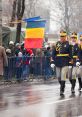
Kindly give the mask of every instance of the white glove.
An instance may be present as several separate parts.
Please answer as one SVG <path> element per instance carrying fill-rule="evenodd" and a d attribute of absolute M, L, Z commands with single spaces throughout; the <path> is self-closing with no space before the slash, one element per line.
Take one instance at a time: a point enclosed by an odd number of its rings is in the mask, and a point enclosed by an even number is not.
<path fill-rule="evenodd" d="M 69 66 L 69 69 L 73 68 L 71 67 L 73 66 Z"/>
<path fill-rule="evenodd" d="M 52 63 L 51 66 L 51 68 L 54 68 L 55 66 L 56 65 Z"/>
<path fill-rule="evenodd" d="M 76 66 L 79 67 L 80 66 L 80 62 L 76 62 Z"/>

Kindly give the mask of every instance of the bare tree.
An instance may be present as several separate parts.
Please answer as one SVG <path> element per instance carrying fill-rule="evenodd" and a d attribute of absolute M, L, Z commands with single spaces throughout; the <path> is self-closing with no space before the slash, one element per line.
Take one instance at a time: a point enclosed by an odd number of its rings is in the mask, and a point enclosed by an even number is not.
<path fill-rule="evenodd" d="M 44 19 L 47 15 L 48 14 L 44 11 L 48 11 L 50 16 L 51 17 L 46 18 L 48 19 L 50 18 L 50 21 L 56 24 L 57 29 L 62 29 L 60 28 L 66 29 L 67 32 L 74 30 L 77 31 L 81 31 L 82 27 L 82 0 L 54 0 L 49 0 L 45 1 L 39 0 L 26 0 L 25 3 L 25 11 L 23 17 L 26 18 L 32 17 L 38 15 L 42 16 Z M 17 17 L 18 1 L 20 0 L 6 0 L 8 2 L 5 2 L 5 0 L 2 1 L 4 1 L 3 8 L 2 6 L 3 10 L 3 16 L 5 16 L 1 19 L 4 20 L 4 23 L 8 24 L 8 22 L 12 22 L 12 27 L 14 23 L 13 22 L 19 19 Z M 46 6 L 44 5 L 48 3 L 47 2 L 50 2 L 50 4 Z M 21 0 L 20 1 L 21 3 Z"/>
<path fill-rule="evenodd" d="M 4 1 L 6 0 L 3 0 L 3 19 L 5 24 L 7 25 L 11 24 L 10 25 L 10 26 L 14 26 L 14 21 L 15 21 L 18 20 L 16 21 L 22 20 L 23 14 L 24 14 L 25 6 L 25 0 L 7 0 L 7 2 Z M 20 42 L 20 38 L 21 28 L 21 22 L 19 22 L 18 24 L 17 22 L 17 27 L 16 38 L 16 42 Z M 8 23 L 9 20 L 9 24 Z"/>
<path fill-rule="evenodd" d="M 2 0 L 2 23 L 6 25 L 9 25 L 11 17 L 12 11 L 12 6 L 13 0 L 6 0 L 6 3 L 5 0 Z"/>
<path fill-rule="evenodd" d="M 12 8 L 13 6 L 12 13 L 10 25 L 11 26 L 12 26 L 13 28 L 14 24 L 13 22 L 15 21 L 16 14 L 16 10 L 17 0 L 14 0 L 13 3 Z"/>
<path fill-rule="evenodd" d="M 53 0 L 51 3 L 51 6 L 53 7 L 50 8 L 52 12 L 53 10 L 53 14 L 52 17 L 53 15 L 53 19 L 56 23 L 60 24 L 60 28 L 61 28 L 65 29 L 68 33 L 73 30 L 78 31 L 78 28 L 77 30 L 79 19 L 82 17 L 77 17 L 80 12 L 82 13 L 82 12 L 81 8 L 79 13 L 78 11 L 79 9 L 79 5 L 80 5 L 82 1 L 80 0 L 79 1 L 78 3 L 78 0 Z M 54 8 L 54 4 L 56 4 L 55 6 Z"/>
<path fill-rule="evenodd" d="M 32 17 L 36 15 L 36 7 L 40 1 L 41 0 L 27 0 L 26 3 L 25 16 L 25 17 L 29 17 L 27 18 Z"/>
<path fill-rule="evenodd" d="M 16 14 L 17 18 L 18 21 L 22 20 L 23 14 L 24 14 L 25 6 L 25 0 L 17 0 L 17 10 Z M 16 42 L 18 42 L 19 44 L 20 40 L 21 28 L 21 24 L 22 26 L 21 22 L 17 24 L 17 29 L 16 38 Z"/>
<path fill-rule="evenodd" d="M 24 13 L 25 7 L 25 0 L 14 0 L 13 3 L 13 8 L 11 20 L 11 24 L 14 24 L 12 22 L 16 20 L 16 18 L 18 22 L 17 25 L 16 39 L 16 43 L 17 41 L 19 44 L 20 40 L 21 28 L 22 23 L 21 25 L 21 21 Z"/>
<path fill-rule="evenodd" d="M 53 0 L 55 4 L 55 1 L 56 3 L 55 9 L 53 6 L 51 9 L 53 12 L 53 16 L 55 20 L 59 25 L 60 22 L 60 26 L 66 30 L 68 33 L 69 31 L 69 26 L 70 14 L 69 10 L 68 6 L 69 8 L 68 4 L 68 0 L 57 0 L 57 3 L 55 0 Z M 54 12 L 56 12 L 55 17 L 54 16 Z M 53 5 L 53 2 L 52 3 Z M 58 11 L 57 12 L 57 10 L 58 10 Z"/>

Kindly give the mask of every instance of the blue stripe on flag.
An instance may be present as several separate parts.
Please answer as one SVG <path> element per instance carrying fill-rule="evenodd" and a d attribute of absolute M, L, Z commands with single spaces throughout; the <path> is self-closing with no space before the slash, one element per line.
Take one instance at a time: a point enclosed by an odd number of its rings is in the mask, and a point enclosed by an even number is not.
<path fill-rule="evenodd" d="M 23 19 L 23 21 L 27 22 L 30 21 L 40 20 L 41 19 L 40 16 L 36 16 L 38 17 L 28 18 Z"/>
<path fill-rule="evenodd" d="M 41 28 L 45 27 L 45 25 L 46 21 L 44 20 L 40 21 L 31 21 L 27 22 L 27 27 L 25 28 Z"/>

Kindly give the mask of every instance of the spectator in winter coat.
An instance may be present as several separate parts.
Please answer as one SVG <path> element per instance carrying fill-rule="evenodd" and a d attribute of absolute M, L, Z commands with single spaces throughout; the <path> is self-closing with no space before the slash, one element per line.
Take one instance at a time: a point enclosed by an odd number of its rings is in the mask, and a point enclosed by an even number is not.
<path fill-rule="evenodd" d="M 0 77 L 3 76 L 4 72 L 4 68 L 3 70 L 4 66 L 8 66 L 8 62 L 6 54 L 4 47 L 0 46 Z"/>

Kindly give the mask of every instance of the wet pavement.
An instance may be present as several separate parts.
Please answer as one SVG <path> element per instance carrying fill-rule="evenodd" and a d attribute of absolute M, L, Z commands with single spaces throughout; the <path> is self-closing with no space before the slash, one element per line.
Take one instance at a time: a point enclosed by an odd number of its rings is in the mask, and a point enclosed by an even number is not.
<path fill-rule="evenodd" d="M 69 83 L 67 81 L 65 93 L 65 97 L 60 97 L 59 94 L 59 85 L 58 83 L 48 84 L 50 83 L 35 85 L 28 85 L 27 83 L 23 84 L 19 84 L 9 85 L 5 87 L 0 87 L 0 117 L 82 117 L 82 94 L 78 92 L 78 84 L 77 82 L 76 90 L 76 94 L 75 96 L 71 95 L 70 88 L 71 87 Z"/>

